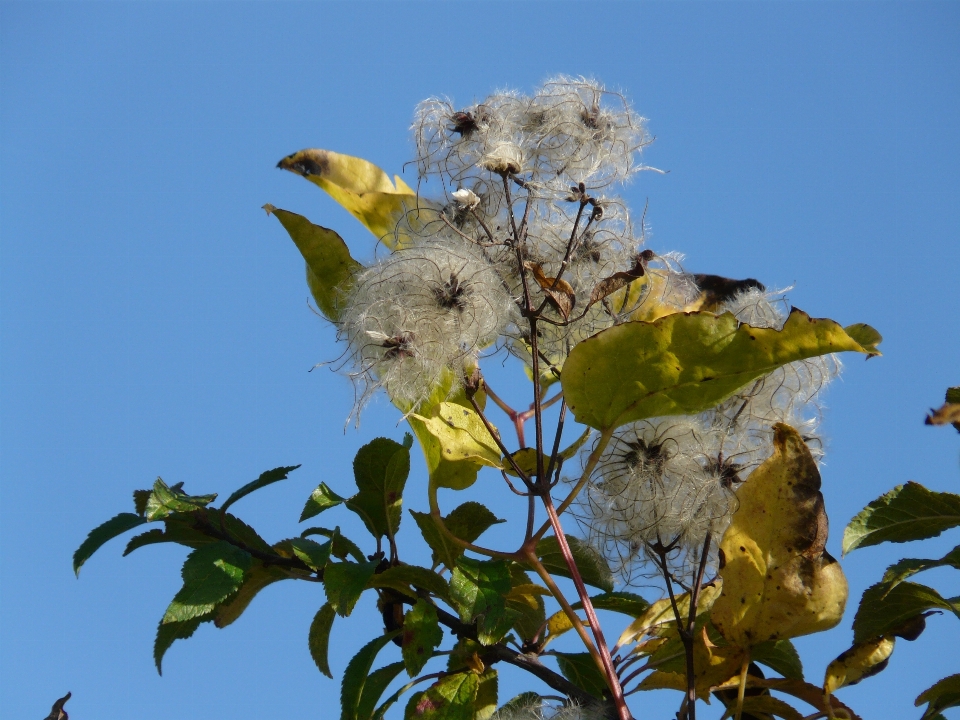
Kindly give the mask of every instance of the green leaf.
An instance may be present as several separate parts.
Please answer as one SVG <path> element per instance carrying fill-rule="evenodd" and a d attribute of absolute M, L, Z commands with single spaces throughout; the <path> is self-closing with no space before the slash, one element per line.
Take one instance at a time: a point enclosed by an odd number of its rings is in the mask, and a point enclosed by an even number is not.
<path fill-rule="evenodd" d="M 188 496 L 179 489 L 182 483 L 170 488 L 162 479 L 158 478 L 146 503 L 144 515 L 148 521 L 159 520 L 174 512 L 190 512 L 204 507 L 215 500 L 218 495 L 214 494 L 199 496 Z"/>
<path fill-rule="evenodd" d="M 945 395 L 945 402 L 952 404 L 960 404 L 960 386 L 948 388 Z"/>
<path fill-rule="evenodd" d="M 634 593 L 618 591 L 600 594 L 591 597 L 591 602 L 595 609 L 616 612 L 635 618 L 639 617 L 650 607 L 650 603 L 640 596 Z M 572 605 L 573 609 L 582 609 L 583 605 L 580 601 Z"/>
<path fill-rule="evenodd" d="M 346 506 L 360 517 L 372 535 L 377 539 L 383 536 L 394 537 L 400 525 L 402 494 L 410 467 L 409 449 L 394 441 L 383 437 L 375 439 L 360 449 L 354 458 L 354 473 L 359 492 L 346 501 Z"/>
<path fill-rule="evenodd" d="M 881 354 L 877 349 L 883 338 L 879 332 L 869 325 L 862 323 L 857 323 L 844 328 L 844 330 L 852 339 L 863 347 L 868 352 L 867 359 Z"/>
<path fill-rule="evenodd" d="M 345 617 L 351 613 L 361 594 L 366 588 L 378 565 L 375 560 L 361 563 L 342 562 L 327 564 L 324 573 L 323 582 L 328 601 L 340 616 Z"/>
<path fill-rule="evenodd" d="M 608 691 L 605 678 L 589 653 L 562 653 L 556 652 L 555 656 L 561 672 L 566 678 L 586 692 L 598 698 L 602 698 Z"/>
<path fill-rule="evenodd" d="M 225 541 L 219 541 L 194 550 L 187 558 L 182 568 L 183 586 L 168 607 L 163 618 L 162 623 L 182 622 L 196 618 L 208 619 L 214 609 L 237 591 L 242 583 L 245 571 L 250 566 L 251 556 L 246 552 Z"/>
<path fill-rule="evenodd" d="M 316 614 L 311 624 L 308 637 L 310 654 L 321 673 L 332 679 L 333 677 L 329 667 L 328 654 L 330 634 L 336 614 L 333 608 L 329 603 L 325 603 Z"/>
<path fill-rule="evenodd" d="M 446 602 L 450 602 L 450 590 L 447 581 L 439 574 L 426 568 L 412 565 L 399 565 L 388 569 L 381 573 L 373 575 L 367 587 L 378 588 L 391 588 L 411 598 L 417 598 L 416 590 L 424 590 L 438 597 Z"/>
<path fill-rule="evenodd" d="M 545 606 L 541 595 L 548 595 L 549 591 L 545 588 L 532 582 L 519 564 L 511 564 L 510 569 L 512 586 L 505 603 L 507 609 L 517 614 L 512 626 L 523 640 L 531 640 L 537 633 L 543 625 L 546 619 Z"/>
<path fill-rule="evenodd" d="M 566 538 L 571 550 L 572 555 L 580 573 L 584 583 L 597 587 L 609 593 L 613 591 L 614 586 L 612 573 L 605 559 L 587 543 L 577 538 L 568 535 Z M 561 552 L 557 538 L 551 535 L 543 539 L 537 544 L 536 553 L 544 567 L 552 574 L 570 578 L 571 572 Z"/>
<path fill-rule="evenodd" d="M 305 538 L 294 538 L 289 541 L 293 553 L 309 567 L 318 572 L 326 566 L 330 558 L 333 543 L 332 539 L 322 544 Z"/>
<path fill-rule="evenodd" d="M 474 720 L 488 720 L 497 711 L 498 693 L 498 671 L 494 668 L 490 668 L 481 675 L 478 680 L 478 687 L 476 697 L 474 703 Z"/>
<path fill-rule="evenodd" d="M 755 646 L 751 650 L 751 659 L 770 668 L 787 679 L 803 680 L 803 670 L 801 660 L 796 649 L 790 640 L 779 640 L 775 641 L 768 641 Z"/>
<path fill-rule="evenodd" d="M 676 313 L 651 322 L 636 321 L 623 323 L 598 333 L 573 347 L 563 368 L 561 382 L 568 406 L 578 422 L 600 429 L 609 429 L 649 417 L 694 414 L 718 405 L 749 382 L 793 361 L 841 351 L 871 352 L 860 345 L 832 320 L 813 318 L 794 308 L 781 331 L 741 324 L 730 312 L 719 316 L 706 312 Z"/>
<path fill-rule="evenodd" d="M 333 539 L 332 551 L 332 555 L 337 558 L 343 560 L 348 556 L 352 557 L 361 563 L 366 561 L 366 558 L 358 546 L 340 533 L 339 526 L 332 530 L 318 527 L 309 528 L 301 533 L 301 537 L 305 538 L 311 535 L 319 535 Z"/>
<path fill-rule="evenodd" d="M 264 472 L 255 480 L 248 483 L 233 493 L 221 507 L 221 512 L 225 512 L 229 506 L 249 494 L 257 490 L 266 486 L 282 480 L 287 479 L 289 473 L 301 466 L 300 465 L 295 466 L 281 467 Z"/>
<path fill-rule="evenodd" d="M 358 220 L 391 250 L 403 244 L 409 234 L 408 225 L 417 230 L 427 223 L 436 221 L 438 214 L 396 175 L 392 183 L 388 175 L 377 166 L 364 159 L 321 149 L 305 149 L 285 157 L 278 163 L 278 167 L 300 175 L 323 189 Z"/>
<path fill-rule="evenodd" d="M 943 710 L 948 708 L 960 706 L 960 673 L 942 679 L 919 695 L 915 702 L 915 706 L 928 703 L 921 720 L 930 720 Z"/>
<path fill-rule="evenodd" d="M 443 639 L 443 632 L 439 624 L 436 608 L 426 600 L 420 599 L 415 604 L 405 615 L 403 620 L 402 649 L 403 662 L 410 677 L 416 676 L 423 668 Z"/>
<path fill-rule="evenodd" d="M 475 483 L 480 466 L 501 467 L 501 457 L 499 448 L 480 418 L 473 410 L 452 402 L 441 402 L 432 411 L 431 415 L 410 414 L 406 417 L 421 445 L 429 474 L 431 486 L 462 490 Z"/>
<path fill-rule="evenodd" d="M 372 718 L 374 720 L 382 720 L 385 714 L 402 695 L 424 679 L 418 678 L 401 687 L 383 702 L 374 712 Z"/>
<path fill-rule="evenodd" d="M 507 563 L 501 560 L 481 561 L 461 556 L 457 561 L 450 580 L 451 598 L 463 621 L 469 624 L 477 620 L 478 636 L 480 642 L 488 645 L 498 641 L 509 628 L 515 618 L 514 612 L 508 613 L 505 606 L 505 598 L 511 589 L 510 571 Z"/>
<path fill-rule="evenodd" d="M 159 625 L 154 645 L 154 658 L 158 673 L 162 676 L 162 660 L 166 652 L 175 640 L 190 638 L 205 618 L 193 618 L 182 622 L 166 622 L 162 621 Z"/>
<path fill-rule="evenodd" d="M 135 490 L 133 493 L 134 504 L 136 513 L 141 516 L 145 515 L 147 504 L 152 492 L 151 490 Z"/>
<path fill-rule="evenodd" d="M 305 217 L 267 204 L 263 207 L 269 213 L 275 214 L 294 242 L 306 262 L 307 283 L 319 309 L 330 320 L 335 322 L 340 318 L 342 298 L 352 285 L 354 276 L 362 265 L 352 258 L 345 242 L 335 231 L 312 223 Z"/>
<path fill-rule="evenodd" d="M 933 588 L 909 582 L 903 582 L 888 591 L 882 582 L 865 590 L 853 623 L 854 644 L 879 636 L 893 633 L 912 620 L 931 610 L 942 609 L 952 612 L 960 618 L 960 609 L 953 600 L 944 599 Z"/>
<path fill-rule="evenodd" d="M 385 634 L 373 640 L 364 646 L 349 662 L 344 672 L 341 688 L 341 720 L 358 720 L 358 711 L 366 682 L 372 665 L 377 655 L 384 646 L 397 636 L 399 630 Z"/>
<path fill-rule="evenodd" d="M 474 706 L 478 691 L 479 678 L 474 672 L 463 672 L 444 677 L 423 693 L 413 696 L 417 700 L 408 704 L 404 720 L 474 720 Z"/>
<path fill-rule="evenodd" d="M 914 481 L 898 486 L 872 502 L 857 515 L 844 530 L 843 543 L 843 554 L 847 553 L 859 547 L 866 547 L 884 542 L 904 542 L 935 537 L 945 530 L 960 525 L 960 495 L 944 492 L 935 492 Z"/>
<path fill-rule="evenodd" d="M 444 518 L 445 525 L 455 536 L 467 542 L 473 542 L 492 525 L 505 522 L 494 515 L 484 506 L 477 502 L 469 501 L 459 506 Z M 424 538 L 431 549 L 434 563 L 442 562 L 446 567 L 453 567 L 457 560 L 463 553 L 463 548 L 449 539 L 437 525 L 430 514 L 410 511 Z"/>
<path fill-rule="evenodd" d="M 299 522 L 306 520 L 319 514 L 325 510 L 343 503 L 346 500 L 332 491 L 325 483 L 321 483 L 312 493 L 308 499 L 301 514 Z"/>
<path fill-rule="evenodd" d="M 139 515 L 130 513 L 120 513 L 91 531 L 86 539 L 75 552 L 73 558 L 73 569 L 78 577 L 81 566 L 103 545 L 110 540 L 148 521 Z"/>
<path fill-rule="evenodd" d="M 208 521 L 213 524 L 222 526 L 229 536 L 250 548 L 261 552 L 272 553 L 272 546 L 268 543 L 251 527 L 235 516 L 229 513 L 215 513 Z M 207 510 L 201 510 L 198 514 L 202 517 L 207 517 Z M 169 522 L 167 524 L 169 532 Z"/>
<path fill-rule="evenodd" d="M 371 720 L 374 715 L 377 704 L 389 685 L 404 669 L 404 662 L 396 662 L 378 669 L 370 674 L 366 680 L 357 710 L 357 720 Z"/>
<path fill-rule="evenodd" d="M 246 572 L 242 583 L 237 593 L 215 608 L 213 620 L 216 627 L 223 628 L 235 622 L 247 608 L 258 593 L 266 587 L 278 581 L 297 577 L 274 565 L 266 565 L 255 558 Z"/>
<path fill-rule="evenodd" d="M 928 559 L 903 559 L 886 570 L 881 582 L 888 587 L 887 592 L 901 582 L 918 573 L 932 568 L 948 566 L 960 569 L 960 546 L 957 546 L 942 558 L 938 560 Z"/>

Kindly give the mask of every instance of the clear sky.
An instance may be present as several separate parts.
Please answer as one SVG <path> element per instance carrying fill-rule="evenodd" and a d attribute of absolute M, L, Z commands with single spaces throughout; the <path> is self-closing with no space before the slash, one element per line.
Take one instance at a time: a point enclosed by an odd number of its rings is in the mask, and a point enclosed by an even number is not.
<path fill-rule="evenodd" d="M 884 357 L 866 362 L 854 356 L 828 395 L 824 492 L 833 528 L 828 548 L 838 556 L 842 527 L 865 503 L 908 478 L 948 491 L 960 488 L 957 432 L 923 427 L 923 415 L 960 376 L 960 6 L 956 3 L 533 3 L 94 3 L 2 2 L 0 10 L 0 717 L 40 718 L 67 689 L 75 693 L 67 708 L 74 719 L 338 717 L 339 683 L 322 677 L 310 661 L 305 635 L 323 595 L 318 585 L 283 583 L 267 589 L 236 624 L 220 632 L 208 626 L 169 651 L 161 679 L 150 654 L 156 625 L 178 586 L 182 547 L 153 546 L 121 559 L 122 541 L 110 543 L 74 579 L 70 555 L 93 526 L 130 507 L 130 492 L 161 477 L 197 493 L 228 493 L 270 467 L 303 463 L 290 479 L 241 502 L 235 509 L 273 541 L 296 534 L 303 500 L 320 481 L 349 492 L 353 452 L 376 434 L 402 438 L 396 412 L 381 400 L 365 415 L 360 431 L 343 427 L 353 399 L 348 380 L 312 365 L 336 357 L 331 329 L 309 311 L 301 259 L 280 226 L 259 208 L 267 201 L 339 230 L 360 259 L 372 256 L 372 236 L 310 183 L 273 168 L 280 157 L 304 147 L 323 147 L 368 158 L 393 173 L 413 157 L 407 129 L 416 102 L 435 93 L 466 103 L 504 85 L 526 91 L 558 72 L 593 76 L 629 95 L 657 138 L 644 159 L 670 174 L 642 174 L 624 193 L 636 211 L 649 201 L 650 247 L 686 252 L 688 269 L 794 287 L 792 302 L 812 315 L 872 324 L 884 334 Z M 899 642 L 886 673 L 840 694 L 867 718 L 914 717 L 913 698 L 934 680 L 960 670 L 958 619 L 937 615 L 917 643 Z M 838 630 L 797 641 L 809 680 L 819 684 L 826 663 L 848 646 L 858 595 L 900 556 L 939 556 L 959 541 L 955 533 L 925 545 L 866 549 L 843 562 L 852 587 L 847 616 Z M 334 626 L 334 671 L 379 630 L 366 599 L 352 618 Z M 671 716 L 677 697 L 634 696 L 637 718 Z M 423 463 L 416 458 L 406 506 L 425 509 Z M 956 578 L 943 572 L 926 578 L 947 596 L 960 594 Z M 525 688 L 526 677 L 502 681 L 502 700 Z M 406 541 L 424 548 L 408 518 Z M 363 533 L 345 517 L 344 532 Z"/>

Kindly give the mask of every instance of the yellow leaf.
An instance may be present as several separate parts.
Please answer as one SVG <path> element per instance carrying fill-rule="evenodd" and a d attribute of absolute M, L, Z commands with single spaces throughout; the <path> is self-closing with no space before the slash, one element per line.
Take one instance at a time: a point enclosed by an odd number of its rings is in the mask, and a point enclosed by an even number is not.
<path fill-rule="evenodd" d="M 830 694 L 843 687 L 855 684 L 865 678 L 880 672 L 886 666 L 888 659 L 894 650 L 895 638 L 892 634 L 869 640 L 855 645 L 840 655 L 828 665 L 825 675 L 823 688 L 825 693 Z"/>
<path fill-rule="evenodd" d="M 773 455 L 754 471 L 738 492 L 739 507 L 722 539 L 720 549 L 720 575 L 723 580 L 723 588 L 711 611 L 711 620 L 725 639 L 745 649 L 770 640 L 786 639 L 832 628 L 841 620 L 847 596 L 847 584 L 838 562 L 826 552 L 827 519 L 820 490 L 821 480 L 816 464 L 799 434 L 786 424 L 776 424 Z"/>
<path fill-rule="evenodd" d="M 406 226 L 418 228 L 437 217 L 436 210 L 423 204 L 398 175 L 393 183 L 385 172 L 375 165 L 363 159 L 320 149 L 305 149 L 284 158 L 278 163 L 278 167 L 301 175 L 324 190 L 355 217 L 389 248 L 394 249 L 410 236 Z"/>
<path fill-rule="evenodd" d="M 501 454 L 495 441 L 477 414 L 471 409 L 452 402 L 440 402 L 429 416 L 411 413 L 407 419 L 419 440 L 425 456 L 431 484 L 434 488 L 442 487 L 461 490 L 475 483 L 480 466 L 501 467 Z"/>
<path fill-rule="evenodd" d="M 738 677 L 743 664 L 744 650 L 734 646 L 720 648 L 710 647 L 704 643 L 705 633 L 697 633 L 694 639 L 695 686 L 698 697 L 706 699 L 713 688 L 731 681 L 734 677 Z M 672 689 L 683 691 L 687 690 L 687 678 L 685 673 L 655 670 L 640 683 L 639 690 Z"/>
<path fill-rule="evenodd" d="M 645 613 L 632 622 L 622 633 L 617 644 L 623 646 L 636 642 L 646 635 L 659 634 L 660 628 L 665 625 L 676 622 L 673 606 L 669 598 L 665 598 L 652 604 Z M 717 581 L 703 587 L 700 592 L 697 604 L 697 612 L 698 616 L 710 609 L 721 592 L 721 583 Z M 684 621 L 688 618 L 690 599 L 687 592 L 676 596 L 677 607 Z"/>

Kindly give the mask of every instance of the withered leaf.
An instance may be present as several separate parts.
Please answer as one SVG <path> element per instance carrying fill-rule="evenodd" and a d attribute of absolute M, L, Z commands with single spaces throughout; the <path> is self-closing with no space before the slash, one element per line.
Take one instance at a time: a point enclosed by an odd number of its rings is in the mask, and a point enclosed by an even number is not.
<path fill-rule="evenodd" d="M 645 275 L 645 264 L 642 257 L 638 256 L 633 267 L 626 271 L 618 272 L 602 280 L 593 288 L 589 301 L 589 306 L 597 302 L 627 285 L 637 279 Z"/>
<path fill-rule="evenodd" d="M 565 280 L 545 276 L 541 264 L 531 261 L 526 261 L 523 266 L 530 270 L 539 286 L 546 296 L 548 301 L 564 319 L 568 320 L 575 304 L 575 294 L 571 285 Z"/>

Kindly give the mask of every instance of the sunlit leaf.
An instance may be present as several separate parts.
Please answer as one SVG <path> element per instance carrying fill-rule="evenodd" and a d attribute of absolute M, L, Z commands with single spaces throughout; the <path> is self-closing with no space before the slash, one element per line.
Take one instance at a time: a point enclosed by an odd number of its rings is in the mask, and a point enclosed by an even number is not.
<path fill-rule="evenodd" d="M 321 673 L 330 678 L 334 677 L 330 670 L 328 657 L 330 636 L 333 623 L 337 613 L 329 603 L 325 603 L 317 612 L 311 624 L 308 637 L 308 644 L 311 656 Z"/>
<path fill-rule="evenodd" d="M 174 512 L 190 512 L 204 507 L 215 500 L 218 495 L 214 494 L 199 496 L 190 496 L 179 490 L 179 485 L 170 488 L 162 479 L 158 478 L 146 503 L 144 515 L 148 521 L 159 520 Z"/>
<path fill-rule="evenodd" d="M 346 500 L 332 491 L 325 483 L 321 483 L 311 494 L 306 503 L 299 520 L 300 522 L 313 517 L 330 508 L 342 503 Z"/>
<path fill-rule="evenodd" d="M 614 591 L 590 597 L 592 605 L 595 609 L 615 612 L 636 618 L 640 616 L 650 608 L 650 603 L 640 596 L 632 592 Z M 575 609 L 581 609 L 584 605 L 579 601 L 571 606 Z"/>
<path fill-rule="evenodd" d="M 622 633 L 617 644 L 623 646 L 636 642 L 646 635 L 657 635 L 663 627 L 676 623 L 675 614 L 670 598 L 664 598 L 650 605 L 648 609 L 631 623 Z M 697 617 L 710 610 L 721 592 L 722 585 L 719 579 L 702 587 L 698 596 L 697 605 Z M 688 593 L 680 593 L 675 598 L 677 608 L 682 618 L 686 619 L 689 615 L 690 605 L 690 598 Z"/>
<path fill-rule="evenodd" d="M 922 615 L 931 610 L 945 610 L 953 613 L 960 617 L 960 606 L 955 599 L 945 599 L 938 592 L 926 586 L 910 582 L 902 582 L 888 591 L 884 582 L 870 587 L 864 592 L 853 623 L 854 642 L 859 643 L 882 635 L 893 634 L 914 618 Z"/>
<path fill-rule="evenodd" d="M 370 230 L 374 236 L 388 247 L 394 248 L 409 235 L 403 230 L 405 225 L 419 227 L 437 218 L 436 210 L 419 200 L 415 193 L 396 175 L 394 183 L 380 168 L 363 159 L 320 149 L 307 149 L 287 156 L 278 163 L 278 167 L 299 174 L 320 187 Z"/>
<path fill-rule="evenodd" d="M 162 675 L 162 661 L 165 654 L 175 640 L 190 638 L 204 619 L 198 617 L 180 622 L 160 622 L 154 644 L 154 658 L 158 673 Z"/>
<path fill-rule="evenodd" d="M 418 696 L 414 696 L 417 702 L 408 704 L 405 720 L 474 720 L 474 706 L 478 691 L 479 681 L 478 675 L 472 672 L 464 672 L 446 676 L 439 680 L 430 688 Z"/>
<path fill-rule="evenodd" d="M 279 467 L 262 473 L 257 479 L 248 483 L 233 493 L 221 507 L 221 512 L 225 512 L 229 506 L 251 493 L 266 486 L 282 480 L 287 479 L 290 472 L 300 467 L 300 465 L 295 466 Z"/>
<path fill-rule="evenodd" d="M 757 717 L 763 714 L 783 718 L 787 720 L 803 720 L 804 715 L 783 700 L 770 695 L 745 696 L 742 708 L 744 717 Z"/>
<path fill-rule="evenodd" d="M 793 361 L 840 351 L 868 352 L 831 320 L 813 318 L 794 308 L 782 329 L 756 328 L 740 323 L 730 312 L 719 316 L 706 312 L 669 315 L 653 322 L 627 322 L 602 331 L 574 347 L 564 365 L 561 380 L 567 404 L 577 421 L 598 429 L 612 428 L 649 417 L 695 413 L 711 408 L 729 397 L 749 382 Z"/>
<path fill-rule="evenodd" d="M 412 413 L 407 419 L 422 446 L 432 486 L 461 490 L 475 483 L 480 466 L 501 467 L 501 455 L 498 447 L 478 415 L 473 410 L 451 402 L 441 402 L 430 417 Z"/>
<path fill-rule="evenodd" d="M 359 492 L 345 501 L 346 506 L 360 517 L 374 538 L 385 536 L 393 538 L 400 527 L 402 494 L 410 467 L 409 448 L 383 437 L 377 438 L 360 448 L 355 457 L 353 465 L 355 478 Z"/>
<path fill-rule="evenodd" d="M 572 536 L 566 536 L 573 557 L 584 583 L 597 587 L 608 592 L 613 592 L 613 575 L 604 557 L 586 542 Z M 543 539 L 537 544 L 536 553 L 544 567 L 552 574 L 571 578 L 571 572 L 562 554 L 557 538 L 552 535 Z"/>
<path fill-rule="evenodd" d="M 479 676 L 477 694 L 474 703 L 474 720 L 487 720 L 497 711 L 498 693 L 498 671 L 494 668 L 490 668 Z"/>
<path fill-rule="evenodd" d="M 887 635 L 873 638 L 857 644 L 842 653 L 827 666 L 823 688 L 826 693 L 832 693 L 842 687 L 853 685 L 868 677 L 877 674 L 885 668 L 895 646 L 895 637 Z"/>
<path fill-rule="evenodd" d="M 290 547 L 296 557 L 298 558 L 314 571 L 319 571 L 325 567 L 329 561 L 333 545 L 333 538 L 324 543 L 320 543 L 304 538 L 294 538 L 289 541 Z"/>
<path fill-rule="evenodd" d="M 81 566 L 101 547 L 110 540 L 148 521 L 136 513 L 120 513 L 91 531 L 88 536 L 75 552 L 73 558 L 73 570 L 78 577 Z"/>
<path fill-rule="evenodd" d="M 346 667 L 342 680 L 341 689 L 341 720 L 361 720 L 358 716 L 358 710 L 370 670 L 377 655 L 383 647 L 399 634 L 399 630 L 385 634 L 369 642 L 355 654 Z"/>
<path fill-rule="evenodd" d="M 881 354 L 877 349 L 878 345 L 882 342 L 882 336 L 878 331 L 869 325 L 860 323 L 844 327 L 845 332 L 865 349 L 868 353 L 867 359 Z"/>
<path fill-rule="evenodd" d="M 251 556 L 246 552 L 227 542 L 219 541 L 194 550 L 187 558 L 182 568 L 183 586 L 168 607 L 163 618 L 162 623 L 182 622 L 196 618 L 207 619 L 217 606 L 235 593 L 241 585 L 246 569 L 250 566 Z"/>
<path fill-rule="evenodd" d="M 960 674 L 954 674 L 939 681 L 919 695 L 915 702 L 918 707 L 923 704 L 929 704 L 920 720 L 929 720 L 945 709 L 960 706 Z"/>
<path fill-rule="evenodd" d="M 330 321 L 337 322 L 342 312 L 342 301 L 352 285 L 356 274 L 363 266 L 350 255 L 348 247 L 339 234 L 332 230 L 312 223 L 305 217 L 267 204 L 263 206 L 264 210 L 275 215 L 287 231 L 305 260 L 307 284 L 319 309 Z"/>
<path fill-rule="evenodd" d="M 323 582 L 328 602 L 332 605 L 338 614 L 345 618 L 351 613 L 358 599 L 368 584 L 376 569 L 378 563 L 374 560 L 361 563 L 344 562 L 328 564 L 324 571 Z"/>
<path fill-rule="evenodd" d="M 301 537 L 305 538 L 311 535 L 318 535 L 329 538 L 333 541 L 331 552 L 333 556 L 341 560 L 345 560 L 348 556 L 353 558 L 359 562 L 365 562 L 366 558 L 360 548 L 350 540 L 341 534 L 338 526 L 332 530 L 325 528 L 313 527 L 305 530 L 301 533 Z"/>
<path fill-rule="evenodd" d="M 825 550 L 827 535 L 827 519 L 820 490 L 821 478 L 815 461 L 797 431 L 783 423 L 774 426 L 773 453 L 737 491 L 739 505 L 720 544 L 720 575 L 723 580 L 722 590 L 711 611 L 711 620 L 727 640 L 745 649 L 767 641 L 785 639 L 828 629 L 836 625 L 842 617 L 847 595 L 847 584 L 839 565 Z"/>
<path fill-rule="evenodd" d="M 512 564 L 510 568 L 511 582 L 511 588 L 505 602 L 507 608 L 513 611 L 517 614 L 512 626 L 523 640 L 531 640 L 542 627 L 546 619 L 545 608 L 542 596 L 551 594 L 546 588 L 532 582 L 530 578 L 520 565 Z"/>
<path fill-rule="evenodd" d="M 414 677 L 420 672 L 442 640 L 443 632 L 439 624 L 436 608 L 428 602 L 420 598 L 404 616 L 401 648 L 404 665 L 410 677 Z"/>
<path fill-rule="evenodd" d="M 944 492 L 935 492 L 914 481 L 898 486 L 865 507 L 845 528 L 843 540 L 843 552 L 847 553 L 859 547 L 866 547 L 884 542 L 904 542 L 935 537 L 947 529 L 960 525 L 960 495 Z"/>

